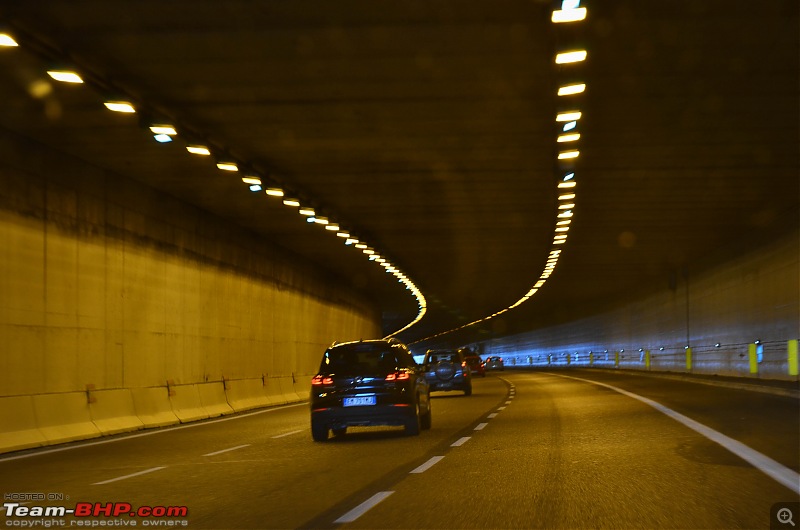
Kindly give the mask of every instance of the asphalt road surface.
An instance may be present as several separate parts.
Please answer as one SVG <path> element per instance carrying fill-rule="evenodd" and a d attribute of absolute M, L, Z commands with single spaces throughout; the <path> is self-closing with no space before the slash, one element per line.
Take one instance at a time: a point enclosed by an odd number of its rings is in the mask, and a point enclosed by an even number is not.
<path fill-rule="evenodd" d="M 317 444 L 310 439 L 308 404 L 279 407 L 206 422 L 0 457 L 0 489 L 4 494 L 3 525 L 8 528 L 91 525 L 95 528 L 156 525 L 173 528 L 766 528 L 794 528 L 775 519 L 776 503 L 790 503 L 793 524 L 800 524 L 800 401 L 796 398 L 701 384 L 690 381 L 589 370 L 506 371 L 475 379 L 473 396 L 465 397 L 459 392 L 433 394 L 433 428 L 408 438 L 400 428 L 354 428 L 343 437 Z M 18 515 L 42 507 L 94 510 L 96 506 L 121 510 L 118 516 Z M 187 512 L 168 517 L 129 515 L 141 507 L 185 507 Z"/>

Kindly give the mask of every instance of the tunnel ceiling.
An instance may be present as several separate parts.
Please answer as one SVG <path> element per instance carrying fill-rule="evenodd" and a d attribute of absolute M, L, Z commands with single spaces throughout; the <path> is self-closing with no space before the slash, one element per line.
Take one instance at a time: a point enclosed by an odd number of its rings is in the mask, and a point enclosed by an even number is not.
<path fill-rule="evenodd" d="M 574 170 L 577 184 L 573 221 L 553 275 L 526 303 L 493 319 L 419 344 L 463 343 L 577 319 L 641 293 L 674 285 L 701 269 L 798 226 L 798 3 L 794 0 L 755 3 L 750 1 L 582 2 L 589 12 L 584 22 L 554 25 L 549 19 L 556 3 L 529 0 L 321 1 L 118 0 L 4 1 L 0 21 L 18 38 L 20 48 L 0 49 L 0 127 L 180 198 L 310 259 L 377 302 L 389 333 L 415 318 L 416 302 L 405 288 L 365 256 L 262 192 L 252 194 L 236 174 L 223 173 L 209 160 L 185 152 L 185 141 L 204 143 L 280 184 L 386 256 L 415 282 L 427 299 L 428 314 L 400 337 L 411 342 L 475 321 L 515 303 L 538 281 L 552 248 L 561 177 Z M 568 107 L 581 109 L 579 155 L 572 167 L 558 161 L 556 113 Z M 49 80 L 44 70 L 56 63 L 77 67 L 93 85 L 68 86 Z M 157 144 L 143 125 L 149 116 L 178 125 L 180 136 L 171 144 Z M 99 88 L 133 98 L 141 112 L 131 116 L 106 111 Z M 579 65 L 555 66 L 555 53 L 584 46 L 589 58 Z M 572 79 L 586 82 L 587 91 L 568 100 L 556 96 L 557 87 Z"/>

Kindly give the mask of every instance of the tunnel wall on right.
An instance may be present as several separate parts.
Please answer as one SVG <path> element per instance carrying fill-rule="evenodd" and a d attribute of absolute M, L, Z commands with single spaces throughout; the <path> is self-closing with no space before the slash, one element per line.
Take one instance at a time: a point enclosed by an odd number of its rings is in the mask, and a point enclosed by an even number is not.
<path fill-rule="evenodd" d="M 676 284 L 615 309 L 565 324 L 492 340 L 481 345 L 484 355 L 501 355 L 510 366 L 573 365 L 765 378 L 797 380 L 797 342 L 800 337 L 800 232 L 796 230 L 773 242 L 743 254 L 714 268 L 680 277 Z"/>

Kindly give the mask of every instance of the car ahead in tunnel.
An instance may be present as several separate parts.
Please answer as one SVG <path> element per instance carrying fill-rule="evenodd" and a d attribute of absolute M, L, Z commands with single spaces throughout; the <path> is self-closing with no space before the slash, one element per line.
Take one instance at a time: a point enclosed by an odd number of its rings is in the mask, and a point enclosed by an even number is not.
<path fill-rule="evenodd" d="M 465 359 L 465 350 L 459 349 L 451 350 L 428 350 L 424 356 L 423 367 L 431 391 L 440 391 L 461 390 L 467 396 L 472 395 L 472 386 L 471 371 Z"/>
<path fill-rule="evenodd" d="M 409 349 L 396 339 L 381 339 L 335 344 L 325 351 L 317 375 L 313 376 L 310 399 L 312 438 L 316 441 L 326 441 L 330 430 L 336 436 L 344 435 L 348 426 L 377 426 L 381 425 L 404 426 L 406 434 L 417 435 L 421 429 L 429 429 L 431 425 L 430 390 L 420 366 L 415 362 Z"/>
<path fill-rule="evenodd" d="M 504 363 L 502 357 L 496 356 L 490 356 L 485 360 L 484 365 L 485 370 L 504 370 Z"/>
<path fill-rule="evenodd" d="M 484 364 L 480 357 L 476 355 L 469 354 L 465 356 L 465 361 L 469 367 L 472 375 L 477 375 L 485 378 L 485 369 Z"/>

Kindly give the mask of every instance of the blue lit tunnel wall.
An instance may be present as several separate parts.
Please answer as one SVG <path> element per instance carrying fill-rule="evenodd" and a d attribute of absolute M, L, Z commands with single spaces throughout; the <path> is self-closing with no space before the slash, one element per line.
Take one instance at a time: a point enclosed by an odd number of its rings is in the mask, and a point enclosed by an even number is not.
<path fill-rule="evenodd" d="M 218 415 L 257 406 L 299 400 L 306 393 L 323 351 L 333 340 L 380 337 L 380 315 L 377 308 L 300 259 L 270 245 L 258 237 L 173 198 L 0 130 L 0 409 L 0 451 L 23 448 Z"/>
<path fill-rule="evenodd" d="M 512 366 L 587 366 L 756 377 L 798 380 L 798 339 L 800 335 L 800 233 L 795 231 L 774 242 L 744 253 L 720 266 L 700 272 L 689 271 L 688 279 L 679 275 L 677 283 L 670 287 L 665 279 L 663 290 L 613 310 L 562 325 L 484 342 L 481 346 L 484 355 L 500 355 Z"/>

